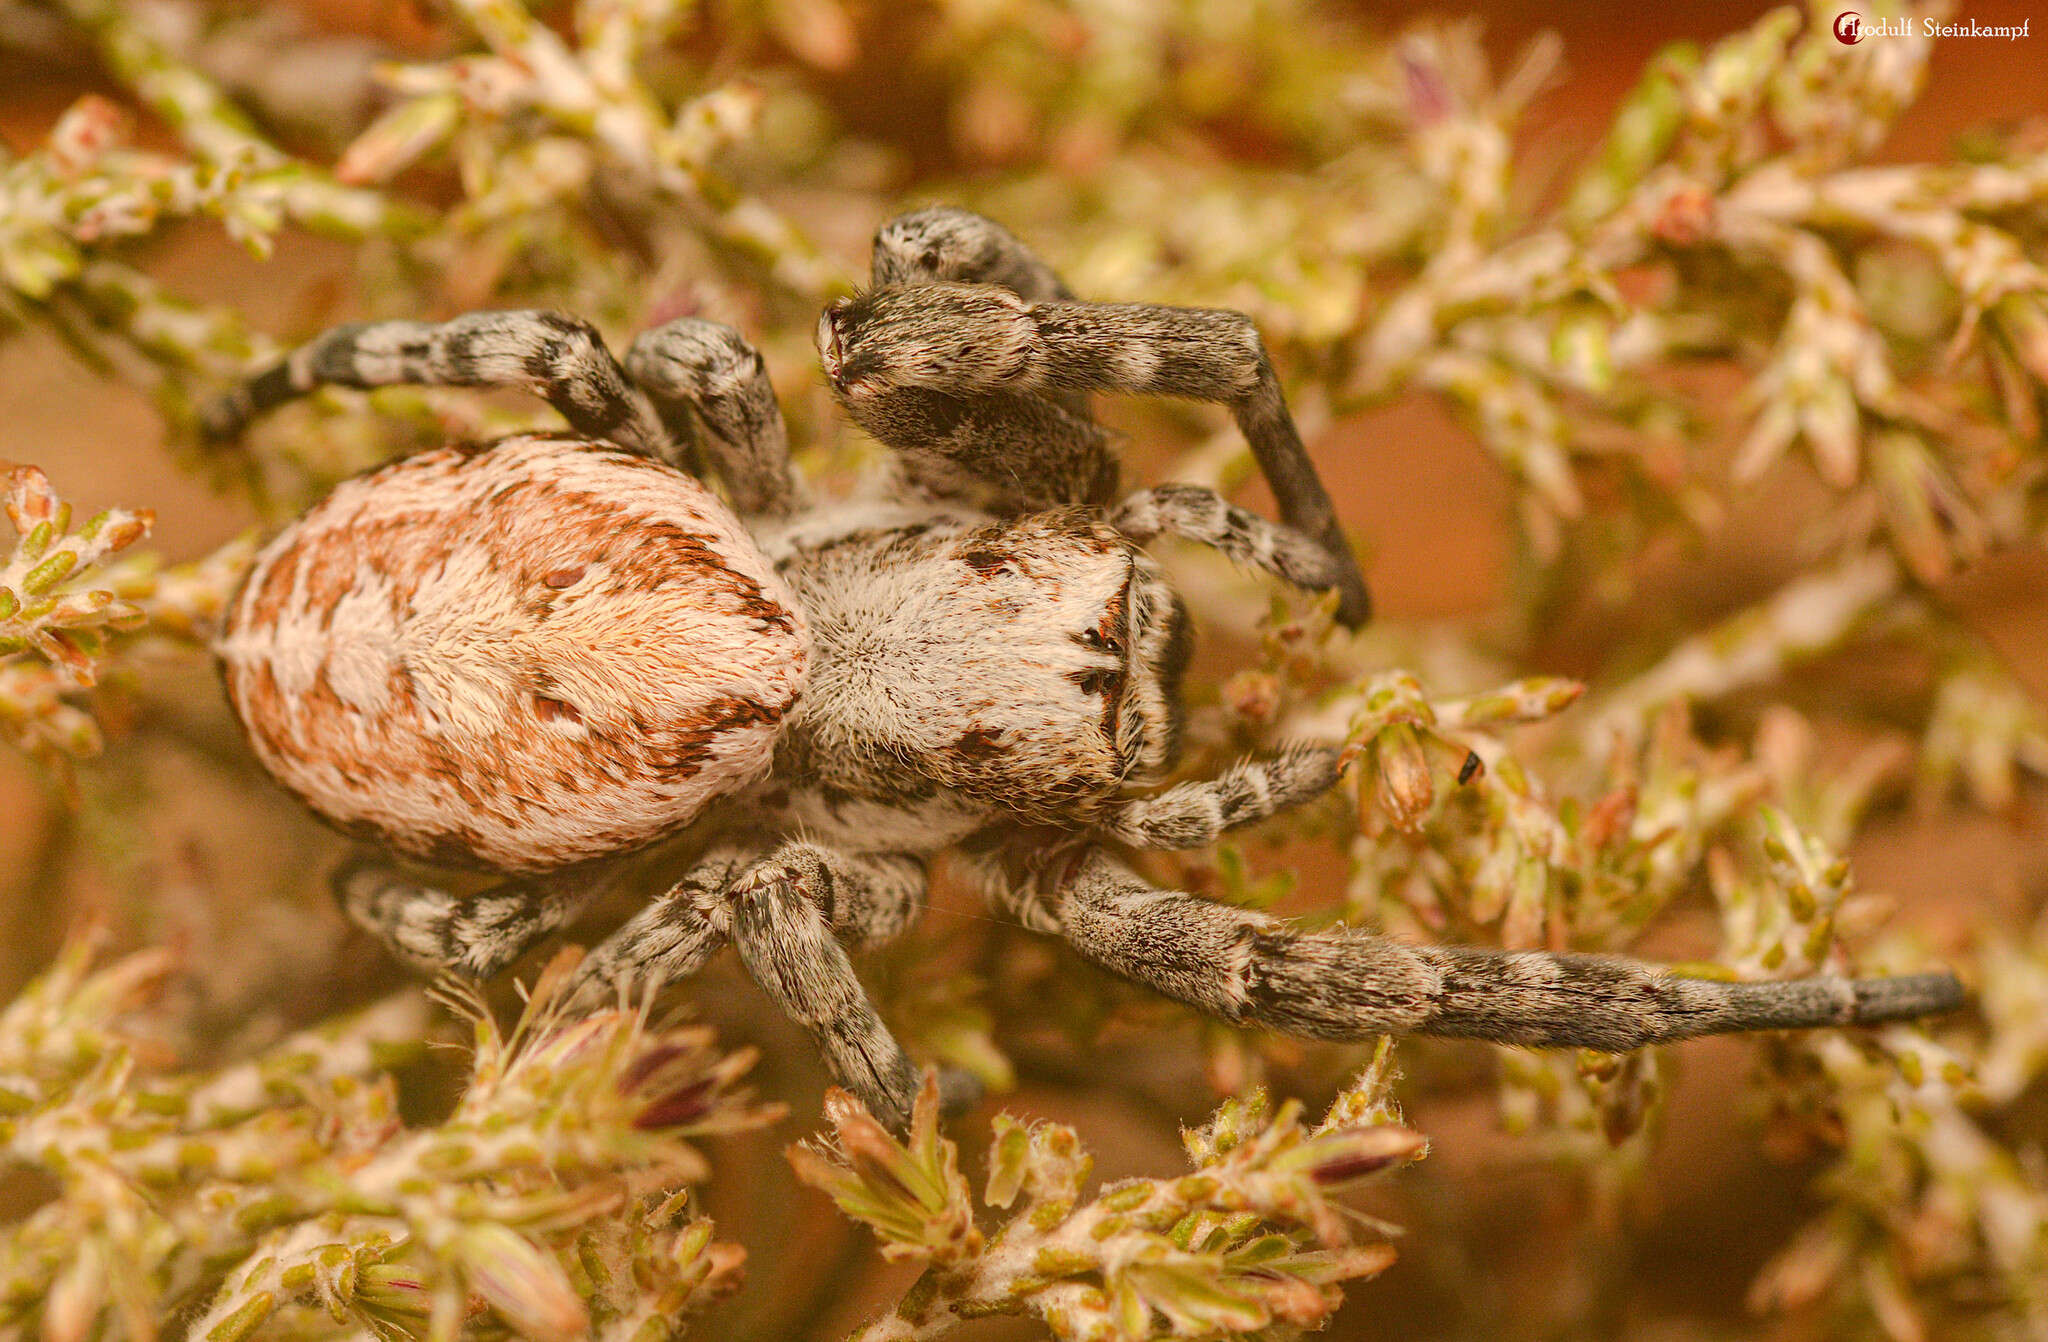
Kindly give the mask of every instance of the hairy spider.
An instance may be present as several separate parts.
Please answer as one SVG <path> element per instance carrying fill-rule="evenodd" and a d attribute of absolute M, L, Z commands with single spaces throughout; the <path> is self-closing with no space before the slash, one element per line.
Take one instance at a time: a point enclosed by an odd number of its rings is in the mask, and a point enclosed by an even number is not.
<path fill-rule="evenodd" d="M 617 364 L 589 324 L 547 312 L 485 312 L 437 325 L 387 322 L 333 328 L 215 407 L 215 433 L 323 384 L 517 386 L 546 397 L 574 430 L 427 452 L 347 481 L 267 545 L 237 598 L 218 646 L 229 694 L 260 758 L 282 783 L 342 830 L 414 859 L 491 869 L 507 879 L 471 898 L 416 882 L 381 857 L 352 858 L 335 879 L 346 913 L 411 962 L 486 977 L 575 914 L 625 852 L 701 821 L 715 841 L 704 858 L 594 951 L 578 970 L 591 998 L 688 976 L 729 939 L 768 995 L 813 1035 L 835 1074 L 879 1115 L 907 1118 L 917 1073 L 866 997 L 846 954 L 896 937 L 919 912 L 929 856 L 956 848 L 997 907 L 1113 972 L 1231 1021 L 1328 1039 L 1406 1032 L 1616 1051 L 1708 1033 L 1887 1021 L 1951 1008 L 1961 991 L 1950 975 L 1736 984 L 1688 979 L 1624 958 L 1408 945 L 1345 927 L 1318 930 L 1146 884 L 1110 847 L 1190 848 L 1325 792 L 1339 774 L 1335 749 L 1303 744 L 1144 796 L 1176 759 L 1189 635 L 1184 605 L 1140 545 L 1165 533 L 1201 542 L 1303 589 L 1337 589 L 1346 623 L 1365 620 L 1368 594 L 1251 321 L 1237 312 L 1080 302 L 1009 232 L 966 211 L 932 208 L 891 221 L 875 237 L 872 289 L 826 310 L 816 335 L 826 376 L 852 419 L 897 454 L 887 496 L 815 503 L 790 465 L 783 422 L 760 355 L 730 327 L 686 318 L 641 335 Z M 1084 399 L 1095 391 L 1187 397 L 1229 406 L 1273 487 L 1287 525 L 1273 524 L 1200 487 L 1163 485 L 1118 498 L 1118 462 Z M 681 468 L 699 450 L 723 484 L 737 517 Z"/>

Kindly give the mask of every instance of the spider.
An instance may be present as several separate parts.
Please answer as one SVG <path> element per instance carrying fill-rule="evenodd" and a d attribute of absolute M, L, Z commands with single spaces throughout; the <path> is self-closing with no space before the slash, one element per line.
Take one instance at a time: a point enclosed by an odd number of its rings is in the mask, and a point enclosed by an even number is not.
<path fill-rule="evenodd" d="M 1177 754 L 1190 635 L 1185 607 L 1142 544 L 1164 534 L 1205 544 L 1299 589 L 1338 591 L 1338 618 L 1355 627 L 1368 616 L 1367 590 L 1250 319 L 1232 311 L 1082 302 L 1003 227 L 966 211 L 937 207 L 896 218 L 875 236 L 870 290 L 829 306 L 816 330 L 825 375 L 851 420 L 894 451 L 893 489 L 876 497 L 817 502 L 791 468 L 782 416 L 759 354 L 731 327 L 687 317 L 641 335 L 617 363 L 588 323 L 553 313 L 514 311 L 335 327 L 223 400 L 208 417 L 216 435 L 318 385 L 522 387 L 547 399 L 572 430 L 428 451 L 345 482 L 267 545 L 235 600 L 218 643 L 228 694 L 262 763 L 325 819 L 390 854 L 498 873 L 503 882 L 463 898 L 367 853 L 345 862 L 333 881 L 342 908 L 401 957 L 427 968 L 488 977 L 570 918 L 614 876 L 617 856 L 696 824 L 712 838 L 705 856 L 582 960 L 577 987 L 589 1001 L 689 976 L 729 941 L 761 988 L 812 1035 L 836 1077 L 881 1117 L 906 1122 L 920 1074 L 868 1000 L 847 955 L 901 934 L 921 910 L 928 858 L 953 850 L 998 909 L 1115 973 L 1231 1022 L 1323 1039 L 1411 1033 L 1613 1051 L 1711 1033 L 1892 1021 L 1953 1008 L 1962 992 L 1951 975 L 1745 983 L 1690 980 L 1626 958 L 1410 945 L 1344 926 L 1319 930 L 1147 884 L 1116 848 L 1189 849 L 1326 792 L 1339 777 L 1337 750 L 1303 743 L 1158 791 Z M 1094 392 L 1171 396 L 1227 404 L 1275 492 L 1284 526 L 1188 484 L 1118 494 L 1119 463 L 1085 399 Z M 687 469 L 701 456 L 725 487 L 728 510 Z"/>

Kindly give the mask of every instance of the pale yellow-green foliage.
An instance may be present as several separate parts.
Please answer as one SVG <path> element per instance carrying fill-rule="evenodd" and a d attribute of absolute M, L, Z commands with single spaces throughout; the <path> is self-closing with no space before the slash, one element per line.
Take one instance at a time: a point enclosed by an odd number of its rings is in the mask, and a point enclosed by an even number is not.
<path fill-rule="evenodd" d="M 1776 11 L 1711 43 L 1663 50 L 1566 180 L 1534 183 L 1521 123 L 1569 54 L 1540 39 L 1497 75 L 1467 21 L 1371 33 L 1310 0 L 954 0 L 868 13 L 828 0 L 443 1 L 406 33 L 317 34 L 276 11 L 184 0 L 0 0 L 0 46 L 104 77 L 24 153 L 0 156 L 0 330 L 51 333 L 108 380 L 153 396 L 180 458 L 276 520 L 352 470 L 434 439 L 546 421 L 544 411 L 441 391 L 325 392 L 277 414 L 236 448 L 196 446 L 194 406 L 310 331 L 256 329 L 235 304 L 153 272 L 161 243 L 216 228 L 259 255 L 305 232 L 340 240 L 350 283 L 320 320 L 548 305 L 585 313 L 615 337 L 688 310 L 742 325 L 767 354 L 806 470 L 836 489 L 875 454 L 831 415 L 808 343 L 818 303 L 856 283 L 866 231 L 906 205 L 944 199 L 1001 217 L 1087 297 L 1240 307 L 1259 320 L 1309 434 L 1417 397 L 1453 411 L 1505 479 L 1515 572 L 1493 611 L 1449 627 L 1384 622 L 1357 636 L 1196 556 L 1172 556 L 1197 617 L 1241 662 L 1196 691 L 1189 771 L 1295 732 L 1350 742 L 1342 795 L 1270 827 L 1307 880 L 1249 841 L 1151 869 L 1206 896 L 1442 940 L 1639 953 L 1686 915 L 1704 975 L 1907 971 L 1952 958 L 1977 995 L 1958 1020 L 1761 1040 L 1737 1085 L 1810 1165 L 1811 1219 L 1775 1247 L 1747 1302 L 1805 1336 L 2022 1340 L 2048 1335 L 2048 912 L 1938 943 L 1859 891 L 1845 853 L 1887 807 L 2012 815 L 2048 775 L 2048 712 L 1944 600 L 1939 585 L 2048 538 L 2048 133 L 2022 122 L 1932 164 L 1874 157 L 1922 88 L 1931 39 L 1833 41 L 1830 9 Z M 679 1137 L 769 1121 L 728 1089 L 747 1059 L 625 1013 L 551 1025 L 551 970 L 510 1032 L 476 1002 L 467 1072 L 391 1053 L 447 1029 L 412 996 L 365 1008 L 245 1058 L 211 1056 L 179 1026 L 156 952 L 92 969 L 81 941 L 0 1016 L 0 1154 L 40 1177 L 0 1229 L 0 1337 L 659 1336 L 696 1324 L 740 1264 L 682 1198 L 718 1164 Z M 1486 1076 L 1418 1046 L 1297 1049 L 1206 1025 L 1180 1032 L 1230 1099 L 1187 1139 L 1191 1170 L 1087 1187 L 1089 1133 L 996 1113 L 985 1196 L 976 1207 L 953 1144 L 926 1101 L 906 1145 L 835 1095 L 826 1133 L 792 1149 L 797 1174 L 923 1274 L 864 1335 L 930 1337 L 981 1313 L 1028 1314 L 1064 1337 L 1284 1335 L 1370 1301 L 1399 1240 L 1332 1195 L 1370 1173 L 1379 1188 L 1432 1177 L 1417 1136 L 1445 1092 L 1490 1089 L 1516 1149 L 1571 1170 L 1608 1226 L 1656 1154 L 1671 1060 L 1498 1051 Z M 171 668 L 193 666 L 252 542 L 168 567 L 139 550 L 146 511 L 74 519 L 39 470 L 5 477 L 13 540 L 0 553 L 0 737 L 80 787 L 78 829 L 119 862 L 151 802 L 124 783 L 181 718 Z M 1050 1048 L 1079 1070 L 1104 1030 L 1178 1030 L 1186 1019 L 1004 928 L 935 920 L 866 969 L 914 1052 L 969 1068 L 1000 1093 Z M 1543 664 L 1556 625 L 1632 613 L 1645 562 L 1706 543 L 1766 491 L 1786 504 L 1798 563 L 1745 607 L 1651 618 L 1587 651 L 1574 680 Z M 1128 422 L 1162 474 L 1236 489 L 1252 474 L 1243 444 L 1209 420 L 1167 408 Z M 881 43 L 929 99 L 914 128 L 861 120 L 863 44 Z M 1613 1297 L 1627 1262 L 1559 1246 L 1556 1276 Z M 1256 1087 L 1262 1079 L 1338 1098 L 1320 1126 Z M 1389 1097 L 1397 1057 L 1431 1083 L 1403 1121 Z M 215 716 L 206 769 L 253 776 Z M 1842 668 L 1878 659 L 1907 671 L 1835 693 Z M 290 899 L 298 872 L 279 872 L 235 907 Z M 181 1039 L 210 1072 L 178 1071 L 159 1036 Z M 428 1096 L 402 1113 L 396 1076 Z"/>

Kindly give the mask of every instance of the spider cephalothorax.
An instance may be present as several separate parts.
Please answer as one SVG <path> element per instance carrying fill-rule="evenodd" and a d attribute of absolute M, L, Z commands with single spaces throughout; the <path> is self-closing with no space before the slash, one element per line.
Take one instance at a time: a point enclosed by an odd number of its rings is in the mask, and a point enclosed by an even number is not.
<path fill-rule="evenodd" d="M 1345 927 L 1316 930 L 1145 884 L 1106 844 L 1185 849 L 1319 795 L 1337 780 L 1337 750 L 1305 743 L 1149 794 L 1176 760 L 1189 632 L 1186 609 L 1142 544 L 1173 533 L 1307 590 L 1334 590 L 1346 624 L 1366 619 L 1367 592 L 1251 322 L 1236 312 L 1078 302 L 1043 263 L 994 223 L 955 209 L 905 215 L 876 235 L 873 290 L 829 308 L 817 330 L 825 375 L 852 419 L 897 453 L 890 493 L 817 504 L 790 466 L 782 418 L 759 355 L 731 328 L 687 318 L 643 334 L 617 363 L 589 325 L 554 313 L 508 312 L 335 328 L 220 404 L 216 431 L 322 384 L 520 386 L 546 397 L 574 431 L 426 453 L 346 482 L 263 550 L 218 642 L 230 696 L 263 763 L 316 811 L 351 834 L 413 858 L 503 872 L 506 882 L 467 898 L 404 877 L 376 853 L 349 862 L 335 880 L 348 914 L 415 963 L 488 975 L 575 914 L 625 852 L 694 824 L 707 827 L 708 854 L 587 958 L 579 971 L 590 998 L 676 980 L 730 939 L 761 986 L 814 1035 L 837 1075 L 879 1113 L 905 1119 L 917 1076 L 855 979 L 845 950 L 889 940 L 919 911 L 929 856 L 956 848 L 995 904 L 1110 970 L 1233 1021 L 1326 1038 L 1407 1031 L 1614 1050 L 1710 1032 L 1889 1020 L 1947 1008 L 1960 996 L 1951 976 L 1738 985 L 1683 979 L 1634 960 L 1408 946 Z M 1286 524 L 1273 524 L 1200 487 L 1167 484 L 1118 498 L 1118 462 L 1086 399 L 1097 392 L 1184 396 L 1228 405 L 1272 486 Z M 722 482 L 730 509 L 680 469 L 694 447 Z"/>

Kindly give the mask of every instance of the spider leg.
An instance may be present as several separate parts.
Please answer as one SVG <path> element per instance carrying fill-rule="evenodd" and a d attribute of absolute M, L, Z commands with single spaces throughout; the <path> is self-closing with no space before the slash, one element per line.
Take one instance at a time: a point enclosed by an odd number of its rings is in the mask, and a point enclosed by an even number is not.
<path fill-rule="evenodd" d="M 474 895 L 460 896 L 410 880 L 381 857 L 364 855 L 343 862 L 330 879 L 337 900 L 350 920 L 379 938 L 395 955 L 419 968 L 484 979 L 497 973 L 543 936 L 568 922 L 605 885 L 609 872 L 587 867 L 507 882 Z"/>
<path fill-rule="evenodd" d="M 1115 493 L 1119 471 L 1109 434 L 1095 422 L 1083 393 L 1060 391 L 1038 395 L 957 396 L 942 390 L 903 390 L 868 408 L 862 426 L 902 455 L 914 481 L 943 495 L 968 495 L 993 484 L 999 506 L 1029 512 L 1069 504 L 1106 504 Z M 1002 226 L 970 211 L 942 206 L 906 213 L 881 226 L 873 240 L 871 272 L 874 287 L 938 283 L 998 285 L 1032 303 L 1073 297 L 1051 267 Z"/>
<path fill-rule="evenodd" d="M 907 929 L 922 906 L 927 882 L 922 862 L 904 854 L 849 854 L 809 844 L 785 844 L 768 859 L 740 846 L 723 846 L 708 853 L 685 876 L 629 919 L 586 957 L 577 970 L 578 993 L 606 988 L 635 994 L 656 990 L 695 973 L 732 935 L 727 892 L 753 867 L 774 859 L 802 868 L 805 888 L 817 901 L 837 938 L 859 950 L 884 945 Z"/>
<path fill-rule="evenodd" d="M 734 328 L 698 318 L 682 318 L 641 334 L 629 348 L 623 364 L 627 375 L 652 401 L 670 437 L 676 442 L 703 441 L 741 513 L 786 515 L 803 507 L 807 493 L 791 465 L 784 420 L 764 363 L 758 351 Z"/>
<path fill-rule="evenodd" d="M 699 970 L 727 942 L 729 930 L 717 899 L 752 857 L 746 850 L 728 847 L 712 850 L 671 887 L 636 913 L 589 953 L 577 967 L 570 993 L 585 1006 L 595 1007 L 620 998 L 650 994 Z"/>
<path fill-rule="evenodd" d="M 814 844 L 788 844 L 778 851 L 779 857 L 807 868 L 806 880 L 837 940 L 855 950 L 871 950 L 887 945 L 907 930 L 923 909 L 928 887 L 923 859 L 900 853 L 846 854 Z"/>
<path fill-rule="evenodd" d="M 1125 498 L 1111 514 L 1111 525 L 1141 544 L 1163 534 L 1174 535 L 1215 548 L 1235 562 L 1259 568 L 1298 588 L 1321 591 L 1338 585 L 1342 566 L 1321 544 L 1304 534 L 1232 504 L 1209 488 L 1184 484 L 1169 484 L 1140 491 Z"/>
<path fill-rule="evenodd" d="M 1223 832 L 1258 821 L 1324 794 L 1336 781 L 1340 772 L 1338 751 L 1323 745 L 1296 745 L 1271 757 L 1243 759 L 1231 765 L 1214 778 L 1180 783 L 1152 797 L 1114 803 L 1106 816 L 1096 819 L 1095 828 L 1121 841 L 1142 848 L 1181 850 L 1200 847 L 1215 841 Z"/>
<path fill-rule="evenodd" d="M 1339 565 L 1340 618 L 1354 627 L 1369 618 L 1369 595 L 1327 494 L 1305 450 L 1256 327 L 1248 316 L 1233 311 L 1055 300 L 1032 302 L 998 286 L 930 283 L 884 287 L 834 305 L 820 323 L 819 344 L 828 377 L 854 420 L 890 446 L 909 451 L 938 451 L 949 438 L 948 412 L 957 418 L 964 402 L 995 396 L 1044 398 L 1100 392 L 1176 397 L 1224 404 L 1230 409 L 1276 495 L 1284 522 L 1321 544 Z"/>
<path fill-rule="evenodd" d="M 1880 1023 L 1937 1014 L 1960 1006 L 1964 992 L 1953 976 L 1941 973 L 1866 980 L 1833 977 L 1742 983 L 1680 978 L 1653 964 L 1610 956 L 1415 946 L 1344 927 L 1310 931 L 1266 915 L 1151 886 L 1105 851 L 1093 845 L 1060 853 L 982 853 L 971 860 L 991 898 L 1033 928 L 1059 934 L 1085 958 L 1124 977 L 1234 1023 L 1314 1038 L 1357 1039 L 1387 1032 L 1469 1038 L 1529 1047 L 1574 1047 L 1611 1053 L 1708 1034 Z"/>
<path fill-rule="evenodd" d="M 579 967 L 572 991 L 585 1006 L 650 993 L 699 969 L 729 938 L 751 975 L 786 1014 L 811 1033 L 834 1076 L 878 1114 L 900 1126 L 907 1123 L 919 1073 L 876 1012 L 854 973 L 842 941 L 862 948 L 882 944 L 906 929 L 923 903 L 926 882 L 922 861 L 900 854 L 850 854 L 803 842 L 788 842 L 764 856 L 735 846 L 717 849 L 594 950 Z M 948 1103 L 962 1107 L 974 1098 L 971 1083 L 951 1074 L 945 1078 Z"/>
<path fill-rule="evenodd" d="M 842 855 L 807 844 L 791 843 L 746 868 L 727 888 L 733 939 L 751 976 L 787 1015 L 809 1032 L 834 1076 L 874 1113 L 899 1130 L 908 1124 L 920 1074 L 870 1002 L 820 903 L 827 887 L 854 874 Z"/>
<path fill-rule="evenodd" d="M 544 398 L 578 432 L 675 465 L 681 459 L 682 446 L 670 438 L 648 397 L 632 385 L 589 323 L 561 313 L 538 311 L 494 311 L 469 314 L 442 324 L 396 321 L 342 325 L 322 333 L 275 366 L 208 406 L 204 419 L 208 436 L 226 438 L 238 434 L 257 416 L 323 385 L 368 388 L 391 385 L 427 385 L 526 389 Z"/>
<path fill-rule="evenodd" d="M 941 496 L 974 498 L 996 512 L 1033 512 L 1073 504 L 1105 505 L 1117 491 L 1120 470 L 1108 433 L 1085 414 L 1039 397 L 995 393 L 966 398 L 921 388 L 905 388 L 884 393 L 850 412 L 858 425 L 896 452 L 912 482 Z"/>
<path fill-rule="evenodd" d="M 872 246 L 871 275 L 873 286 L 938 282 L 999 284 L 1032 303 L 1073 297 L 1053 270 L 1016 237 L 994 221 L 960 208 L 941 206 L 906 213 L 884 224 L 876 233 Z"/>

